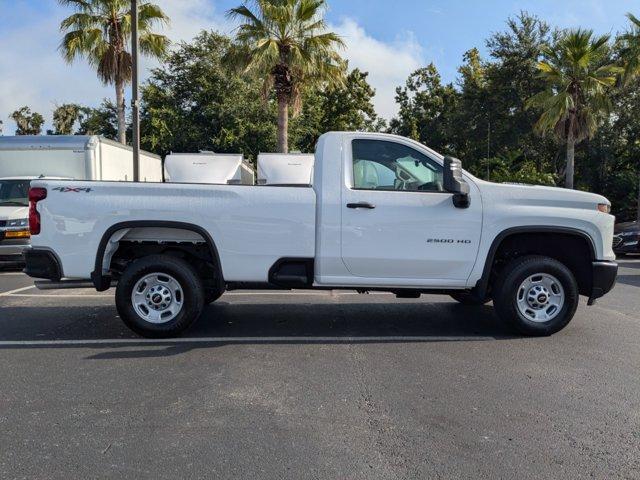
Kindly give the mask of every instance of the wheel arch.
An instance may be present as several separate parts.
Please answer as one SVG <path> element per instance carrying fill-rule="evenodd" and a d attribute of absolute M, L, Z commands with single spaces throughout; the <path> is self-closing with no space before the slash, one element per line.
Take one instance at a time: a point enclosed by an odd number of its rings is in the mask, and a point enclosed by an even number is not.
<path fill-rule="evenodd" d="M 483 296 L 487 294 L 489 289 L 492 271 L 497 254 L 502 246 L 511 239 L 528 234 L 535 235 L 559 234 L 565 237 L 570 237 L 578 239 L 584 243 L 590 255 L 589 264 L 596 260 L 596 248 L 592 237 L 586 232 L 572 227 L 552 226 L 533 226 L 520 226 L 508 228 L 500 232 L 493 240 L 487 254 L 481 278 L 478 280 L 474 289 L 478 295 Z"/>
<path fill-rule="evenodd" d="M 153 220 L 140 220 L 138 221 L 128 221 L 116 223 L 107 228 L 101 237 L 95 259 L 94 270 L 91 274 L 91 279 L 97 291 L 103 291 L 109 288 L 111 281 L 110 276 L 103 273 L 103 266 L 106 250 L 111 239 L 120 231 L 138 228 L 162 228 L 191 231 L 201 236 L 207 246 L 212 258 L 218 269 L 218 273 L 222 282 L 224 282 L 222 267 L 218 250 L 216 245 L 213 239 L 207 230 L 197 225 L 185 222 Z"/>

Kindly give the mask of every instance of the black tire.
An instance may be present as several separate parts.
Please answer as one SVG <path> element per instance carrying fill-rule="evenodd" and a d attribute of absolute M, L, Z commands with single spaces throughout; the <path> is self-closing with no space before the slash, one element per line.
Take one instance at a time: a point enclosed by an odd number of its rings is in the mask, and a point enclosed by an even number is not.
<path fill-rule="evenodd" d="M 481 298 L 474 294 L 469 292 L 458 292 L 450 294 L 451 298 L 464 305 L 473 306 L 478 306 L 483 305 L 491 301 L 490 297 Z"/>
<path fill-rule="evenodd" d="M 208 305 L 215 302 L 217 300 L 224 294 L 225 290 L 223 289 L 205 289 L 204 297 L 204 305 Z"/>
<path fill-rule="evenodd" d="M 549 257 L 535 255 L 531 255 L 512 260 L 504 267 L 494 285 L 493 301 L 498 316 L 508 325 L 519 333 L 530 336 L 548 336 L 561 330 L 570 322 L 574 315 L 578 304 L 579 296 L 577 283 L 571 271 L 562 263 Z M 518 307 L 518 291 L 521 285 L 527 278 L 537 274 L 547 274 L 553 276 L 561 285 L 564 292 L 564 302 L 559 311 L 551 320 L 544 322 L 535 322 L 522 313 Z"/>
<path fill-rule="evenodd" d="M 152 255 L 136 260 L 129 265 L 122 275 L 118 282 L 115 296 L 117 309 L 121 318 L 128 327 L 139 335 L 149 338 L 165 338 L 177 336 L 191 326 L 201 315 L 204 305 L 204 292 L 201 281 L 192 267 L 185 260 L 167 255 Z M 182 291 L 181 308 L 175 318 L 163 323 L 153 323 L 146 320 L 136 312 L 132 300 L 133 289 L 138 281 L 151 273 L 157 273 L 169 275 L 178 283 Z"/>

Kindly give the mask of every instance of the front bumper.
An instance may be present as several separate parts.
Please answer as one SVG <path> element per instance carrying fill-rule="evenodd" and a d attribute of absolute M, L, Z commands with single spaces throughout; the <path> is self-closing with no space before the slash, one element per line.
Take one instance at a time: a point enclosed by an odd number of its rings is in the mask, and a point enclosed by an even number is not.
<path fill-rule="evenodd" d="M 596 299 L 601 297 L 610 291 L 615 284 L 618 270 L 618 264 L 613 261 L 596 261 L 592 263 L 592 285 L 591 292 L 589 296 L 589 302 L 591 303 Z"/>
<path fill-rule="evenodd" d="M 30 243 L 29 239 L 14 239 L 16 240 L 8 239 L 0 240 L 0 263 L 23 263 L 23 252 L 30 248 Z"/>

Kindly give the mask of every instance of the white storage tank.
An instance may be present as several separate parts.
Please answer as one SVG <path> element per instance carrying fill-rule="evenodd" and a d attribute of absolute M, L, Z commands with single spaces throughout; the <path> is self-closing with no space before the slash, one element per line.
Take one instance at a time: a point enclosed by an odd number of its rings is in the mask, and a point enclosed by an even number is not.
<path fill-rule="evenodd" d="M 257 183 L 261 185 L 311 185 L 313 176 L 314 154 L 290 153 L 291 154 L 274 153 L 259 153 L 257 161 Z"/>
<path fill-rule="evenodd" d="M 254 173 L 252 167 L 245 162 L 242 154 L 224 154 L 209 152 L 202 152 L 198 153 L 171 153 L 165 157 L 165 167 L 169 181 L 179 183 L 237 184 L 254 185 Z"/>

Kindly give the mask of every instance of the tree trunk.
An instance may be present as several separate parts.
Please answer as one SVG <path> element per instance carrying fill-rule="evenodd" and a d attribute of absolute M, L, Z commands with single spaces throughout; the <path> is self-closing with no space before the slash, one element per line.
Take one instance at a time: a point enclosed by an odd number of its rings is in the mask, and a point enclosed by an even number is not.
<path fill-rule="evenodd" d="M 115 83 L 116 93 L 117 115 L 117 140 L 121 143 L 126 145 L 126 127 L 125 110 L 124 87 L 124 80 L 117 78 Z"/>
<path fill-rule="evenodd" d="M 565 188 L 572 189 L 574 188 L 574 167 L 575 145 L 575 141 L 573 138 L 569 138 L 567 142 L 566 159 Z"/>
<path fill-rule="evenodd" d="M 279 153 L 288 153 L 288 99 L 283 95 L 278 97 L 278 113 L 277 136 L 277 147 Z"/>

